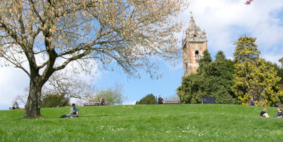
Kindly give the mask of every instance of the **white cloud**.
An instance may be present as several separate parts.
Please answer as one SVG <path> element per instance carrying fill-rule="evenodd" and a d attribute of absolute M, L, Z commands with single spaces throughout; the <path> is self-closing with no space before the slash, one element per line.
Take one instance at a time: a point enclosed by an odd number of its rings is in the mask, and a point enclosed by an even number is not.
<path fill-rule="evenodd" d="M 15 68 L 11 67 L 0 67 L 0 91 L 1 89 L 0 98 L 0 111 L 1 109 L 5 109 L 9 108 L 6 106 L 11 106 L 13 102 L 17 95 L 24 95 L 25 91 L 25 88 L 29 86 L 29 77 L 20 69 Z M 79 78 L 83 80 L 88 81 L 95 82 L 97 79 L 101 74 L 96 63 L 93 61 L 86 65 L 89 67 L 92 65 L 94 66 L 90 69 L 91 73 L 92 74 L 85 74 L 78 63 L 77 62 L 73 62 L 66 66 L 66 68 L 60 71 L 64 73 L 69 73 L 75 71 L 76 75 L 74 78 Z M 43 63 L 44 60 L 38 56 L 37 59 L 36 57 L 38 63 Z M 26 63 L 25 62 L 23 66 L 27 69 L 28 69 L 28 64 Z M 62 60 L 59 59 L 58 62 L 62 63 Z M 1 61 L 0 64 L 1 66 Z"/>
<path fill-rule="evenodd" d="M 208 39 L 208 48 L 210 52 L 214 53 L 220 50 L 224 51 L 227 57 L 232 57 L 235 49 L 235 45 L 233 45 L 237 40 L 239 36 L 247 35 L 257 37 L 257 43 L 261 52 L 263 57 L 273 62 L 277 62 L 283 55 L 283 48 L 279 48 L 283 45 L 282 41 L 283 39 L 283 27 L 282 23 L 283 17 L 278 15 L 283 11 L 283 4 L 282 0 L 257 0 L 253 1 L 251 5 L 245 5 L 245 0 L 189 0 L 190 4 L 190 8 L 184 12 L 178 19 L 186 21 L 186 25 L 184 29 L 188 27 L 189 22 L 190 18 L 190 11 L 192 11 L 195 20 L 198 26 L 199 25 L 201 29 L 205 29 Z"/>
<path fill-rule="evenodd" d="M 22 71 L 20 69 L 16 69 L 11 67 L 0 67 L 0 91 L 1 89 L 0 98 L 0 104 L 3 105 L 7 106 L 12 105 L 12 102 L 14 98 L 18 95 L 22 95 L 24 93 L 24 89 L 27 85 L 28 87 L 29 81 L 28 76 Z"/>

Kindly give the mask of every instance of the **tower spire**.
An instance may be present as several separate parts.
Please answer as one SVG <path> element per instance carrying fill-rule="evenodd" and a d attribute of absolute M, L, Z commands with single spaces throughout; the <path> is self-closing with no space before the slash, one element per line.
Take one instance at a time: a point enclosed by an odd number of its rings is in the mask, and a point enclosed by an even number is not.
<path fill-rule="evenodd" d="M 192 10 L 190 13 L 191 17 L 190 22 L 189 29 L 195 29 L 196 28 L 195 19 L 194 21 Z"/>

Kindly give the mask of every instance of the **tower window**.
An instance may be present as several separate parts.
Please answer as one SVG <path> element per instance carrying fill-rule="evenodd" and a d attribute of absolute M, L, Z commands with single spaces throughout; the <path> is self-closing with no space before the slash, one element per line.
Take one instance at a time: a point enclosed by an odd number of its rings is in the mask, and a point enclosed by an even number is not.
<path fill-rule="evenodd" d="M 196 57 L 197 56 L 199 55 L 199 51 L 197 49 L 195 52 Z"/>
<path fill-rule="evenodd" d="M 193 37 L 197 37 L 197 35 L 193 35 Z"/>
<path fill-rule="evenodd" d="M 200 62 L 199 61 L 201 57 L 199 54 L 199 51 L 197 49 L 195 52 L 195 58 L 196 62 Z"/>

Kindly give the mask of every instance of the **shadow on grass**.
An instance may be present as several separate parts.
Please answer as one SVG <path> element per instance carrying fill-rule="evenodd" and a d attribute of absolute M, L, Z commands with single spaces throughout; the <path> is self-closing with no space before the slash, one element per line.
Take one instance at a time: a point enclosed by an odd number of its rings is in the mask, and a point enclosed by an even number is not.
<path fill-rule="evenodd" d="M 49 117 L 35 118 L 21 118 L 6 120 L 1 120 L 2 122 L 5 121 L 16 121 L 31 120 L 38 120 L 53 119 L 63 119 L 61 118 L 60 117 L 60 116 L 56 117 Z M 80 118 L 89 118 L 94 117 L 92 118 L 98 117 L 96 118 L 103 117 L 113 117 L 122 116 L 126 116 L 124 115 L 94 115 L 90 116 L 86 116 L 72 117 L 73 118 L 79 119 Z M 66 117 L 65 119 L 70 119 L 70 117 Z"/>
<path fill-rule="evenodd" d="M 126 116 L 124 115 L 94 115 L 90 116 L 86 116 L 72 117 L 73 118 L 80 118 L 93 117 L 111 117 L 122 116 Z M 59 117 L 43 117 L 40 119 L 55 119 L 57 118 L 62 119 Z M 66 119 L 70 118 L 71 117 L 66 117 Z"/>

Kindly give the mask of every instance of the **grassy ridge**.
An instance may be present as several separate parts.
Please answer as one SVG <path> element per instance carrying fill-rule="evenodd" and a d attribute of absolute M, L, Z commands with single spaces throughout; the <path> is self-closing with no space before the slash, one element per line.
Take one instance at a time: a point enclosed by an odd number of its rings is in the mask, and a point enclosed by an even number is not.
<path fill-rule="evenodd" d="M 80 118 L 72 118 L 59 119 L 61 115 L 69 112 L 69 107 L 63 108 L 50 108 L 42 109 L 42 115 L 45 117 L 41 119 L 22 119 L 24 110 L 0 111 L 0 141 L 91 141 L 119 141 L 123 142 L 130 141 L 183 141 L 236 141 L 283 141 L 283 119 L 271 118 L 264 118 L 258 117 L 262 107 L 257 107 L 230 105 L 139 105 L 137 106 L 114 106 L 92 107 L 79 107 Z M 266 108 L 271 117 L 277 114 L 276 108 Z"/>

